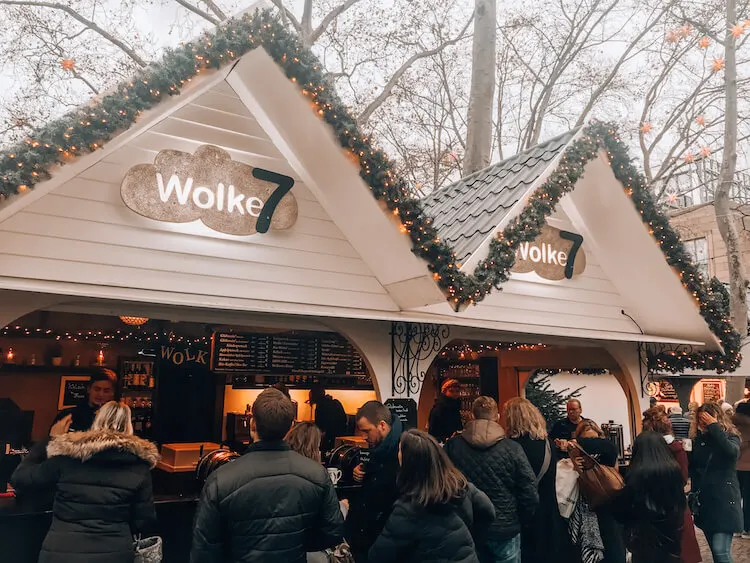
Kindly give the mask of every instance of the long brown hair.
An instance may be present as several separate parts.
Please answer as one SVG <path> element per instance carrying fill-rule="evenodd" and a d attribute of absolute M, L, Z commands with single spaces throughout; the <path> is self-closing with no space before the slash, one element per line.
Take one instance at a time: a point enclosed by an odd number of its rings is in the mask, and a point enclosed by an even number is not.
<path fill-rule="evenodd" d="M 730 417 L 721 408 L 718 404 L 711 402 L 706 402 L 697 409 L 694 417 L 691 422 L 690 432 L 689 434 L 691 438 L 694 438 L 700 434 L 698 424 L 701 412 L 705 412 L 714 417 L 725 432 L 739 436 L 740 432 L 733 423 Z"/>
<path fill-rule="evenodd" d="M 665 410 L 658 405 L 647 410 L 643 414 L 643 419 L 642 423 L 643 431 L 654 431 L 663 435 L 669 435 L 673 433 L 672 425 Z"/>
<path fill-rule="evenodd" d="M 599 438 L 605 438 L 605 435 L 601 428 L 594 421 L 590 420 L 582 420 L 578 425 L 575 431 L 574 436 L 575 440 L 579 438 L 588 430 L 595 432 Z"/>
<path fill-rule="evenodd" d="M 305 421 L 306 422 L 299 422 L 290 429 L 285 439 L 290 448 L 294 451 L 304 456 L 319 462 L 321 462 L 321 456 L 320 447 L 322 436 L 320 429 L 314 423 Z"/>
<path fill-rule="evenodd" d="M 531 439 L 538 440 L 546 439 L 547 435 L 546 422 L 538 408 L 525 398 L 516 397 L 506 401 L 503 408 L 504 427 L 508 436 L 512 438 L 516 438 L 528 435 Z"/>
<path fill-rule="evenodd" d="M 437 504 L 447 503 L 461 496 L 467 487 L 467 480 L 452 463 L 443 449 L 433 437 L 422 431 L 415 429 L 410 429 L 402 434 L 400 442 L 401 462 L 401 469 L 398 476 L 398 487 L 401 495 L 420 507 L 425 507 Z"/>

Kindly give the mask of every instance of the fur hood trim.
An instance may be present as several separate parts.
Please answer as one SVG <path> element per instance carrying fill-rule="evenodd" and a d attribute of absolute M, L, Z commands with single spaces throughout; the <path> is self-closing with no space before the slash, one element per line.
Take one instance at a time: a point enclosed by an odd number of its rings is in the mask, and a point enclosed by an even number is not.
<path fill-rule="evenodd" d="M 57 437 L 50 441 L 47 447 L 47 457 L 64 456 L 86 461 L 97 454 L 112 449 L 131 453 L 149 464 L 152 469 L 160 459 L 157 447 L 152 443 L 138 437 L 107 430 L 94 430 L 96 431 L 76 432 L 68 433 Z"/>

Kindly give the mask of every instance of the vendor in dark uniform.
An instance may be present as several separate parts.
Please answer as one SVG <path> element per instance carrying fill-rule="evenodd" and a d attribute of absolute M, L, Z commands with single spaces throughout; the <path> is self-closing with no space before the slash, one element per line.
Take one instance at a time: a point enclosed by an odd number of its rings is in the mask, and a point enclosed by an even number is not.
<path fill-rule="evenodd" d="M 428 431 L 439 443 L 444 443 L 456 433 L 463 430 L 463 423 L 461 415 L 460 388 L 460 382 L 455 379 L 446 379 L 441 386 L 441 394 L 436 400 L 430 412 L 428 422 Z"/>
<path fill-rule="evenodd" d="M 330 450 L 334 447 L 335 439 L 346 434 L 347 426 L 347 418 L 346 413 L 340 401 L 325 393 L 325 388 L 319 384 L 314 384 L 311 389 L 309 395 L 309 403 L 316 406 L 315 413 L 315 423 L 321 431 L 323 435 L 321 442 L 321 451 L 325 452 Z"/>
<path fill-rule="evenodd" d="M 554 441 L 557 446 L 560 450 L 561 457 L 567 457 L 568 443 L 573 437 L 581 421 L 589 420 L 582 416 L 582 407 L 581 402 L 577 399 L 570 399 L 567 403 L 566 407 L 567 417 L 555 423 L 552 428 L 549 434 L 549 438 Z"/>
<path fill-rule="evenodd" d="M 67 430 L 70 432 L 81 432 L 89 430 L 94 420 L 96 414 L 99 408 L 106 403 L 113 400 L 115 396 L 116 375 L 113 371 L 106 369 L 102 369 L 101 372 L 92 375 L 87 387 L 87 396 L 76 406 L 59 412 L 55 418 L 53 424 L 70 416 L 70 425 Z"/>

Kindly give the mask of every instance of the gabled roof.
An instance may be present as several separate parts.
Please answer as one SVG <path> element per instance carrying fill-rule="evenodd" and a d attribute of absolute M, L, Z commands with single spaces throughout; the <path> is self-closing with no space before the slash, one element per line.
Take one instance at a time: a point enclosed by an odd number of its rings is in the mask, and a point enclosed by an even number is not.
<path fill-rule="evenodd" d="M 720 339 L 724 352 L 709 351 L 666 353 L 655 359 L 654 367 L 676 370 L 700 366 L 721 371 L 732 370 L 739 362 L 739 337 L 729 322 L 726 290 L 714 284 L 709 286 L 700 276 L 664 215 L 657 208 L 645 179 L 633 165 L 613 125 L 592 123 L 548 155 L 546 149 L 531 149 L 532 157 L 518 156 L 516 173 L 512 164 L 507 174 L 521 174 L 531 184 L 524 196 L 491 181 L 486 190 L 504 200 L 504 204 L 488 197 L 487 204 L 507 205 L 515 198 L 513 213 L 496 210 L 502 221 L 486 236 L 470 261 L 461 268 L 456 255 L 470 253 L 491 220 L 482 209 L 484 202 L 474 204 L 471 189 L 455 189 L 469 209 L 436 227 L 443 215 L 436 207 L 425 213 L 425 203 L 411 198 L 407 183 L 397 175 L 387 155 L 375 148 L 328 84 L 319 61 L 268 10 L 225 22 L 211 34 L 166 53 L 161 63 L 150 66 L 106 96 L 55 121 L 35 133 L 24 143 L 0 154 L 0 197 L 26 192 L 55 173 L 57 180 L 76 173 L 68 170 L 83 167 L 90 153 L 98 153 L 114 137 L 127 137 L 141 113 L 180 93 L 185 85 L 208 68 L 226 68 L 251 51 L 264 47 L 281 72 L 299 87 L 317 114 L 328 126 L 374 197 L 408 237 L 413 255 L 423 259 L 431 276 L 417 263 L 412 274 L 384 283 L 403 309 L 431 303 L 437 286 L 455 309 L 477 303 L 507 280 L 521 242 L 534 240 L 562 197 L 571 192 L 584 176 L 586 166 L 606 152 L 607 164 L 635 207 L 632 215 L 663 251 L 664 258 L 699 305 L 700 313 L 713 333 Z M 310 148 L 317 140 L 280 135 L 278 141 Z M 388 247 L 402 251 L 406 244 L 383 245 L 381 262 L 388 266 Z M 466 242 L 460 241 L 453 223 L 472 229 Z M 11 213 L 12 204 L 0 209 L 0 216 Z M 348 227 L 356 226 L 356 216 L 348 217 Z M 356 182 L 347 182 L 352 191 L 357 191 Z M 389 223 L 382 217 L 371 225 Z M 326 162 L 317 162 L 318 173 Z M 252 103 L 252 91 L 244 95 Z M 60 171 L 55 168 L 73 162 Z M 439 228 L 448 234 L 443 240 Z M 508 181 L 508 187 L 521 181 Z"/>
<path fill-rule="evenodd" d="M 433 224 L 442 240 L 451 246 L 456 256 L 456 261 L 461 264 L 478 249 L 481 244 L 566 147 L 581 128 L 576 128 L 468 176 L 449 186 L 432 192 L 422 200 L 424 211 L 433 220 Z"/>

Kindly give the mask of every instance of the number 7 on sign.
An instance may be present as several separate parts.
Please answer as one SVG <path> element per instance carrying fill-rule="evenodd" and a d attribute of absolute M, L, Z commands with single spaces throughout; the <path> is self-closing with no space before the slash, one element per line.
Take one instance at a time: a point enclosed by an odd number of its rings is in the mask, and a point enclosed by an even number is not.
<path fill-rule="evenodd" d="M 279 185 L 267 200 L 262 208 L 257 221 L 256 230 L 259 233 L 265 233 L 269 230 L 272 218 L 277 206 L 281 200 L 292 188 L 295 182 L 291 177 L 260 168 L 253 168 L 253 176 L 261 180 Z"/>
<path fill-rule="evenodd" d="M 572 247 L 569 253 L 568 259 L 565 266 L 565 277 L 568 279 L 572 279 L 574 271 L 575 260 L 579 249 L 581 248 L 583 241 L 583 237 L 579 234 L 566 231 L 560 231 L 560 237 L 563 239 L 572 241 L 573 243 Z"/>

